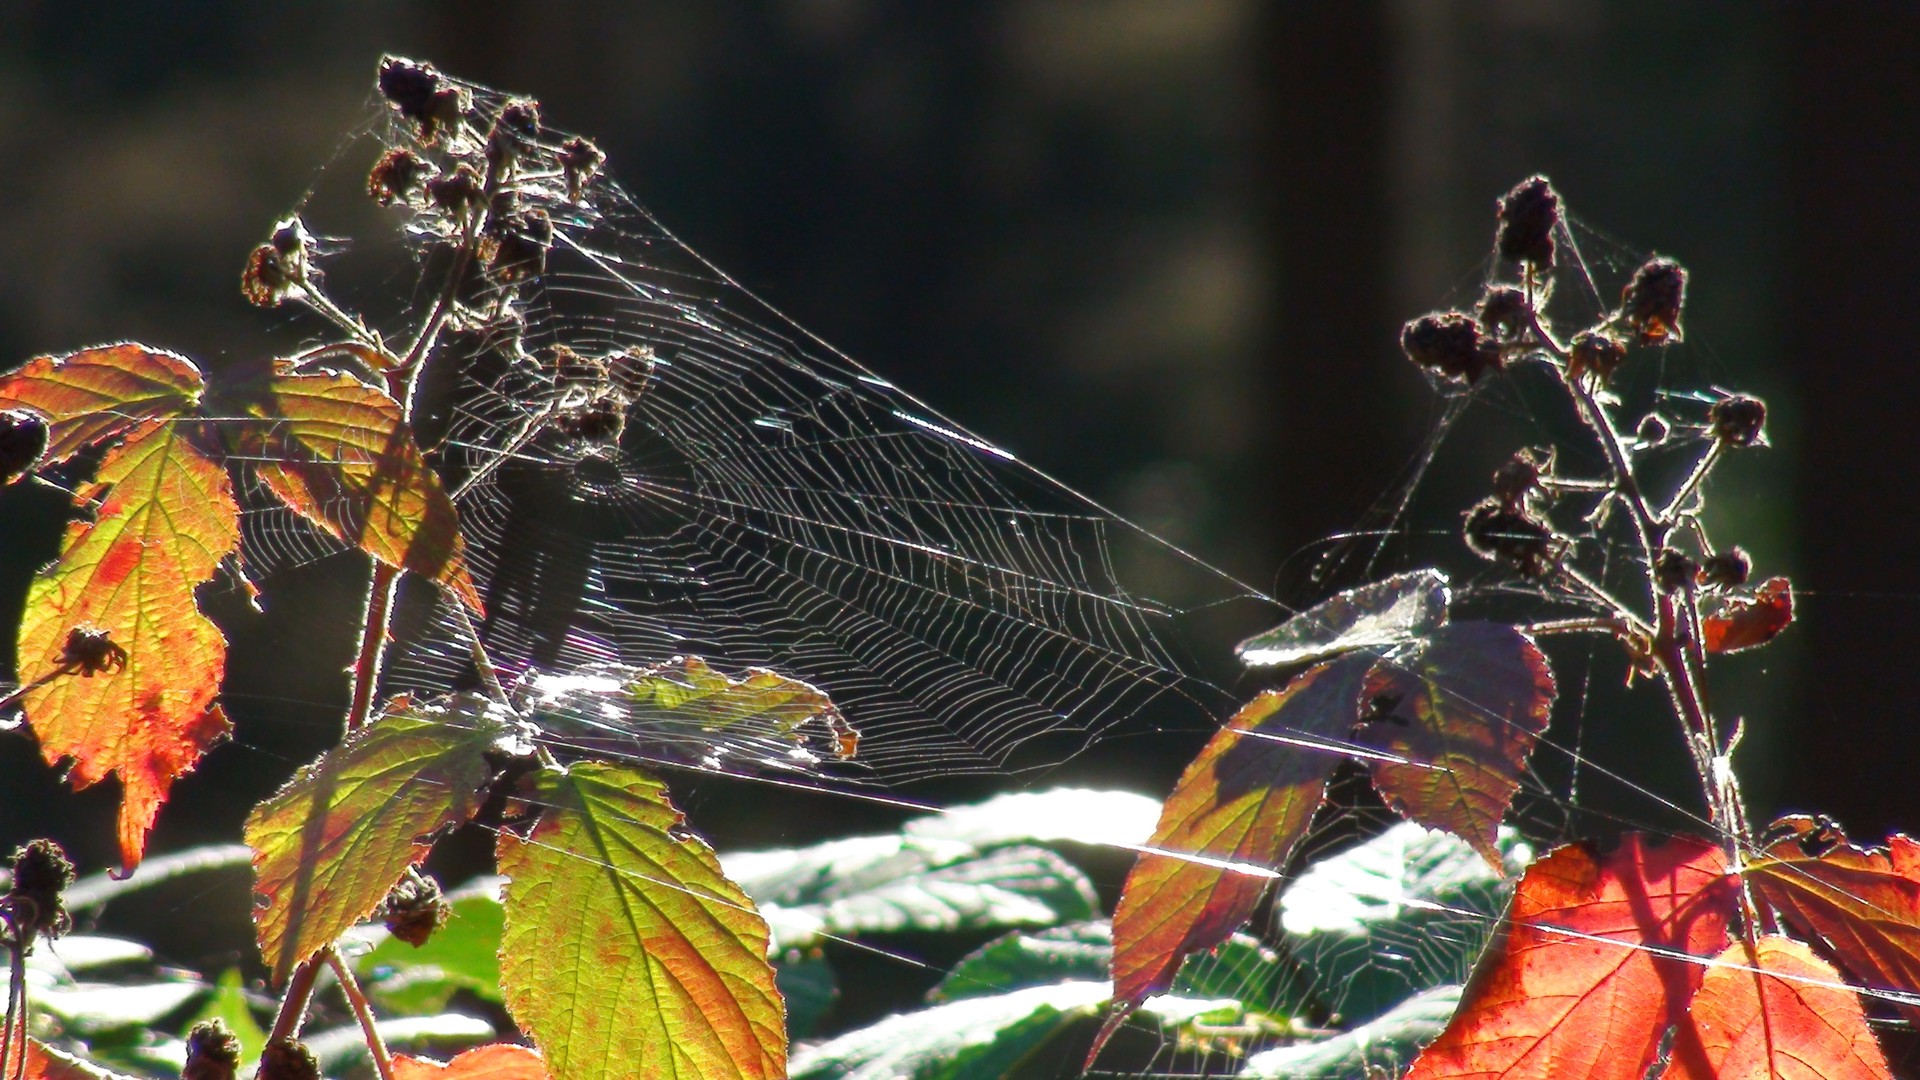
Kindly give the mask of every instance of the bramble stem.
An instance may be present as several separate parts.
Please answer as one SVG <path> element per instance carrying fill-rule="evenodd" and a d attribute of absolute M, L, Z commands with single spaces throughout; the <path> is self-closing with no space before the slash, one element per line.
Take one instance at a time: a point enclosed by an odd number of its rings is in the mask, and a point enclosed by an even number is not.
<path fill-rule="evenodd" d="M 287 989 L 267 1041 L 267 1046 L 297 1038 L 313 993 L 315 981 L 322 962 L 320 957 L 316 956 L 296 966 L 289 979 Z"/>
<path fill-rule="evenodd" d="M 348 733 L 360 730 L 369 720 L 384 661 L 385 649 L 390 635 L 391 619 L 401 571 L 376 560 L 368 592 L 360 645 L 352 669 L 352 696 L 346 724 Z"/>
<path fill-rule="evenodd" d="M 368 1001 L 348 966 L 341 958 L 335 948 L 328 946 L 321 954 L 333 971 L 361 1027 L 378 1076 L 383 1080 L 393 1080 L 393 1067 L 390 1055 L 379 1033 Z"/>

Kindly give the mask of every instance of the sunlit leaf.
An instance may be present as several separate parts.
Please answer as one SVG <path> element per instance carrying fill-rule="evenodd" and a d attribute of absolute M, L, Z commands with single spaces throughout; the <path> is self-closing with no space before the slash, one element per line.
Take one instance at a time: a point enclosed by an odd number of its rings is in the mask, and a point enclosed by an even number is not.
<path fill-rule="evenodd" d="M 1097 981 L 1108 976 L 1113 950 L 1110 924 L 1102 920 L 1007 934 L 970 953 L 955 964 L 929 994 L 929 1000 L 937 1003 L 1066 981 Z"/>
<path fill-rule="evenodd" d="M 467 570 L 456 509 L 438 477 L 415 445 L 398 403 L 384 391 L 343 373 L 277 374 L 249 409 L 268 423 L 242 430 L 240 452 L 255 459 L 254 470 L 281 501 L 305 518 L 384 563 L 438 581 L 477 612 L 482 604 Z"/>
<path fill-rule="evenodd" d="M 129 871 L 140 861 L 153 822 L 175 778 L 191 770 L 207 748 L 228 734 L 229 722 L 215 701 L 224 672 L 227 645 L 222 633 L 198 611 L 193 594 L 238 542 L 238 511 L 225 470 L 194 446 L 187 422 L 149 420 L 106 454 L 93 481 L 79 492 L 83 502 L 97 504 L 91 519 L 69 525 L 58 560 L 33 579 L 18 636 L 18 680 L 33 687 L 22 702 L 48 763 L 73 758 L 72 784 L 81 789 L 115 773 L 123 785 L 118 834 L 123 869 Z M 76 631 L 104 633 L 114 649 L 101 663 L 77 663 L 68 653 Z"/>
<path fill-rule="evenodd" d="M 1337 753 L 1308 748 L 1290 740 L 1343 740 L 1354 721 L 1358 691 L 1371 658 L 1357 655 L 1304 672 L 1283 690 L 1262 693 L 1228 721 L 1187 768 L 1167 803 L 1149 847 L 1174 854 L 1142 853 L 1129 875 L 1114 916 L 1114 1002 L 1119 1006 L 1104 1038 L 1128 1009 L 1169 988 L 1182 962 L 1191 954 L 1213 948 L 1243 924 L 1307 828 L 1324 795 L 1326 781 L 1340 758 Z"/>
<path fill-rule="evenodd" d="M 1106 982 L 1086 981 L 1035 986 L 1007 993 L 974 997 L 898 1015 L 796 1053 L 791 1076 L 796 1080 L 995 1080 L 1015 1076 L 1072 1076 L 1076 1063 L 1064 1046 L 1049 1071 L 1035 1058 L 1067 1028 L 1092 1017 L 1109 994 Z"/>
<path fill-rule="evenodd" d="M 136 1080 L 83 1060 L 29 1038 L 27 1042 L 23 1080 Z"/>
<path fill-rule="evenodd" d="M 49 421 L 46 462 L 63 462 L 85 447 L 117 437 L 151 420 L 174 418 L 197 406 L 204 383 L 199 369 L 186 357 L 133 343 L 122 343 L 77 351 L 62 357 L 41 356 L 0 378 L 0 410 L 26 407 Z"/>
<path fill-rule="evenodd" d="M 1752 950 L 1744 940 L 1729 947 L 1708 970 L 1677 1036 L 1662 1080 L 1716 1080 L 1729 1077 L 1766 1077 L 1784 1080 L 1872 1080 L 1892 1077 L 1855 992 L 1845 988 L 1834 969 L 1801 943 L 1781 936 L 1764 936 Z"/>
<path fill-rule="evenodd" d="M 1462 987 L 1447 984 L 1421 992 L 1370 1021 L 1347 1031 L 1317 1040 L 1302 1040 L 1250 1056 L 1239 1076 L 1243 1078 L 1273 1078 L 1277 1080 L 1355 1080 L 1377 1076 L 1398 1076 L 1422 1048 L 1440 1034 L 1458 1005 Z"/>
<path fill-rule="evenodd" d="M 1709 959 L 1727 947 L 1727 922 L 1735 907 L 1736 891 L 1721 850 L 1705 841 L 1682 837 L 1660 845 L 1639 834 L 1629 834 L 1612 853 L 1599 855 L 1581 844 L 1564 846 L 1531 866 L 1519 883 L 1503 938 L 1488 950 L 1465 990 L 1461 1007 L 1438 1040 L 1428 1046 L 1407 1076 L 1411 1080 L 1472 1076 L 1558 1080 L 1639 1080 L 1654 1063 L 1664 1029 L 1682 1019 Z"/>
<path fill-rule="evenodd" d="M 784 1013 L 768 958 L 769 931 L 745 894 L 724 876 L 710 848 L 681 830 L 681 816 L 668 800 L 663 784 L 639 770 L 608 764 L 588 763 L 542 774 L 538 799 L 546 807 L 527 839 L 503 831 L 497 852 L 500 869 L 508 878 L 501 975 L 511 1013 L 534 1037 L 558 1080 L 610 1077 L 647 1078 L 778 1077 L 786 1068 Z"/>
<path fill-rule="evenodd" d="M 1511 626 L 1488 622 L 1464 622 L 1441 628 L 1421 647 L 1372 669 L 1362 694 L 1374 706 L 1356 738 L 1408 763 L 1375 759 L 1370 765 L 1375 787 L 1390 806 L 1409 820 L 1461 836 L 1495 868 L 1502 866 L 1496 843 L 1497 829 L 1513 799 L 1528 758 L 1549 721 L 1556 687 L 1545 657 L 1529 636 Z"/>
<path fill-rule="evenodd" d="M 399 1054 L 393 1060 L 393 1080 L 547 1080 L 548 1076 L 543 1059 L 537 1051 L 525 1046 L 495 1043 L 468 1050 L 445 1064 Z"/>
<path fill-rule="evenodd" d="M 1787 833 L 1747 867 L 1746 879 L 1759 898 L 1778 912 L 1790 927 L 1808 939 L 1825 943 L 1835 961 L 1859 979 L 1876 988 L 1920 993 L 1920 843 L 1902 834 L 1892 835 L 1886 848 L 1870 849 L 1853 845 L 1835 828 L 1798 815 L 1776 824 L 1773 831 Z M 1920 1008 L 1901 1006 L 1902 1013 L 1920 1021 Z"/>
<path fill-rule="evenodd" d="M 502 732 L 477 708 L 466 708 L 455 723 L 436 709 L 408 705 L 377 720 L 300 771 L 285 787 L 255 808 L 246 821 L 245 839 L 254 852 L 257 897 L 254 917 L 263 955 L 277 980 L 373 911 L 407 869 L 425 859 L 435 834 L 469 820 L 481 804 L 489 771 L 485 754 Z"/>
<path fill-rule="evenodd" d="M 1315 662 L 1354 650 L 1380 650 L 1418 640 L 1444 625 L 1451 596 L 1447 577 L 1438 570 L 1422 569 L 1349 590 L 1291 618 L 1278 627 L 1244 641 L 1236 647 L 1236 654 L 1249 668 Z"/>
<path fill-rule="evenodd" d="M 1789 625 L 1793 618 L 1793 595 L 1790 581 L 1782 576 L 1766 580 L 1753 595 L 1736 595 L 1727 598 L 1718 611 L 1701 618 L 1703 645 L 1708 653 L 1729 653 L 1755 647 L 1770 641 Z"/>

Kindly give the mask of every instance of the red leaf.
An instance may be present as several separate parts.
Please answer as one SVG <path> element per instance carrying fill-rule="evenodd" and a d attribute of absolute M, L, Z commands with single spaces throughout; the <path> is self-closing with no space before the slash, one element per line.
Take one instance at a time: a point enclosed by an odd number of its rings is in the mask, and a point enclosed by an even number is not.
<path fill-rule="evenodd" d="M 1900 833 L 1891 836 L 1885 849 L 1867 849 L 1849 844 L 1845 837 L 1809 818 L 1797 815 L 1775 824 L 1775 831 L 1786 829 L 1792 834 L 1768 846 L 1765 857 L 1748 865 L 1746 879 L 1759 897 L 1780 914 L 1793 929 L 1808 939 L 1824 943 L 1835 960 L 1858 978 L 1878 988 L 1920 993 L 1920 843 Z M 1920 1008 L 1901 1006 L 1901 1012 L 1920 1022 Z"/>
<path fill-rule="evenodd" d="M 225 470 L 194 446 L 181 422 L 149 420 L 102 460 L 96 479 L 80 493 L 82 501 L 98 501 L 93 520 L 70 525 L 59 560 L 33 580 L 18 637 L 20 682 L 34 687 L 23 696 L 24 708 L 49 764 L 71 756 L 73 786 L 82 789 L 116 772 L 124 788 L 118 831 L 123 869 L 129 872 L 141 859 L 148 833 L 174 779 L 192 769 L 206 748 L 225 736 L 230 725 L 215 700 L 224 671 L 226 640 L 195 605 L 194 590 L 238 544 L 237 508 Z M 123 662 L 84 674 L 63 658 L 71 634 L 80 628 L 103 632 L 125 653 Z"/>
<path fill-rule="evenodd" d="M 444 1064 L 426 1059 L 397 1054 L 393 1059 L 393 1080 L 549 1080 L 549 1074 L 538 1051 L 526 1046 L 496 1043 L 473 1048 L 458 1055 L 450 1062 Z"/>
<path fill-rule="evenodd" d="M 1702 961 L 1726 948 L 1726 926 L 1737 896 L 1723 853 L 1710 843 L 1685 837 L 1656 847 L 1640 834 L 1629 834 L 1615 852 L 1599 857 L 1583 845 L 1564 846 L 1530 867 L 1517 887 L 1504 938 L 1487 951 L 1466 989 L 1460 1009 L 1438 1039 L 1417 1060 L 1407 1080 L 1449 1077 L 1639 1080 L 1653 1062 L 1664 1030 L 1682 1019 L 1703 974 Z"/>
<path fill-rule="evenodd" d="M 1713 1080 L 1724 1077 L 1760 1076 L 1788 1080 L 1867 1080 L 1892 1077 L 1855 993 L 1840 985 L 1837 973 L 1802 943 L 1782 936 L 1762 937 L 1752 951 L 1744 940 L 1728 948 L 1707 972 L 1677 1039 L 1662 1080 Z"/>
<path fill-rule="evenodd" d="M 381 562 L 440 582 L 476 612 L 482 603 L 468 573 L 455 506 L 412 438 L 398 403 L 384 391 L 339 372 L 279 375 L 270 380 L 265 398 L 251 410 L 270 423 L 242 437 L 257 460 L 256 473 L 285 505 L 341 540 L 356 546 Z"/>
<path fill-rule="evenodd" d="M 1702 619 L 1703 643 L 1708 653 L 1730 653 L 1762 645 L 1776 636 L 1790 624 L 1793 618 L 1793 596 L 1790 582 L 1785 577 L 1775 577 L 1762 584 L 1753 596 L 1730 596 L 1717 612 Z"/>
<path fill-rule="evenodd" d="M 1544 655 L 1527 635 L 1509 625 L 1468 621 L 1440 628 L 1423 647 L 1400 662 L 1381 662 L 1370 672 L 1361 696 L 1383 707 L 1391 702 L 1390 718 L 1371 719 L 1358 733 L 1359 740 L 1410 762 L 1374 761 L 1370 766 L 1375 788 L 1392 809 L 1422 826 L 1446 830 L 1466 840 L 1499 872 L 1503 863 L 1495 842 L 1499 824 L 1509 808 L 1527 761 L 1550 717 L 1556 686 Z"/>
<path fill-rule="evenodd" d="M 82 350 L 63 357 L 40 356 L 0 379 L 0 409 L 27 408 L 47 418 L 50 426 L 46 460 L 50 463 L 62 462 L 87 446 L 114 438 L 154 418 L 174 418 L 197 404 L 204 383 L 199 369 L 185 357 L 133 343 L 123 343 Z"/>
<path fill-rule="evenodd" d="M 30 1038 L 25 1043 L 23 1080 L 135 1080 L 130 1077 L 114 1072 L 61 1051 Z"/>
<path fill-rule="evenodd" d="M 1233 716 L 1190 764 L 1167 802 L 1149 845 L 1154 849 L 1200 856 L 1208 862 L 1149 852 L 1140 856 L 1129 875 L 1113 919 L 1116 1021 L 1146 998 L 1167 990 L 1185 957 L 1220 944 L 1250 916 L 1272 877 L 1222 865 L 1228 864 L 1278 870 L 1305 832 L 1323 797 L 1327 778 L 1341 759 L 1338 753 L 1303 748 L 1298 742 L 1258 737 L 1263 734 L 1319 740 L 1344 740 L 1354 721 L 1361 678 L 1373 659 L 1355 655 L 1310 669 L 1281 690 L 1263 693 Z"/>

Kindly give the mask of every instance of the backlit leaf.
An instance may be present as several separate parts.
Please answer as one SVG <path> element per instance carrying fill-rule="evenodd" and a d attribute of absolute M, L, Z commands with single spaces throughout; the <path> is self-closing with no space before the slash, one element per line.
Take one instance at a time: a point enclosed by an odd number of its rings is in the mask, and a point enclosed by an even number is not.
<path fill-rule="evenodd" d="M 24 1067 L 24 1080 L 131 1080 L 135 1079 L 82 1060 L 32 1039 L 27 1039 Z"/>
<path fill-rule="evenodd" d="M 40 356 L 0 379 L 0 409 L 28 408 L 49 420 L 46 460 L 51 463 L 63 462 L 85 447 L 111 439 L 154 419 L 172 419 L 197 405 L 204 383 L 199 369 L 185 357 L 130 342 L 79 350 L 63 357 Z"/>
<path fill-rule="evenodd" d="M 1718 611 L 1701 618 L 1703 645 L 1708 653 L 1730 653 L 1758 646 L 1774 638 L 1793 621 L 1793 596 L 1790 581 L 1782 576 L 1765 581 L 1752 596 L 1728 596 Z"/>
<path fill-rule="evenodd" d="M 245 824 L 245 840 L 253 848 L 257 898 L 254 916 L 263 955 L 277 980 L 373 911 L 407 869 L 425 859 L 436 833 L 465 822 L 480 808 L 489 771 L 485 755 L 501 731 L 482 716 L 463 715 L 454 723 L 434 709 L 411 706 L 381 717 L 300 771 L 285 787 L 255 808 Z"/>
<path fill-rule="evenodd" d="M 398 403 L 384 391 L 343 373 L 324 372 L 307 374 L 282 373 L 272 378 L 251 411 L 269 424 L 243 430 L 241 452 L 255 459 L 255 472 L 282 502 L 306 519 L 384 563 L 437 581 L 477 612 L 482 604 L 467 571 L 456 509 L 438 477 L 414 443 Z"/>
<path fill-rule="evenodd" d="M 1037 1056 L 1067 1029 L 1091 1018 L 1108 995 L 1105 981 L 1059 982 L 1000 994 L 972 997 L 890 1017 L 795 1054 L 793 1080 L 1000 1080 L 1017 1076 L 1072 1076 L 1074 1063 L 1064 1048 L 1047 1070 Z"/>
<path fill-rule="evenodd" d="M 1436 569 L 1422 569 L 1349 590 L 1291 618 L 1280 626 L 1242 642 L 1236 647 L 1236 655 L 1249 667 L 1274 666 L 1321 661 L 1348 651 L 1364 649 L 1375 651 L 1414 641 L 1444 625 L 1451 596 L 1446 576 Z"/>
<path fill-rule="evenodd" d="M 1751 888 L 1800 935 L 1826 944 L 1836 962 L 1871 987 L 1920 993 L 1920 843 L 1902 834 L 1892 835 L 1886 848 L 1870 849 L 1852 845 L 1837 830 L 1800 815 L 1778 822 L 1773 830 L 1790 834 L 1768 846 L 1764 857 L 1748 864 L 1746 878 Z M 1901 1006 L 1901 1012 L 1920 1021 L 1920 1008 Z"/>
<path fill-rule="evenodd" d="M 545 1063 L 537 1051 L 525 1046 L 495 1043 L 482 1046 L 463 1052 L 446 1064 L 400 1054 L 393 1058 L 393 1080 L 548 1080 Z"/>
<path fill-rule="evenodd" d="M 192 443 L 187 422 L 148 420 L 104 456 L 94 480 L 78 492 L 83 502 L 97 504 L 92 517 L 69 525 L 58 560 L 32 581 L 18 636 L 18 679 L 31 686 L 22 703 L 49 764 L 71 756 L 73 785 L 81 789 L 115 773 L 123 785 L 118 834 L 123 870 L 137 866 L 156 815 L 175 778 L 191 770 L 207 748 L 228 734 L 229 722 L 215 701 L 224 671 L 226 639 L 195 605 L 194 591 L 238 543 L 237 509 L 226 472 Z M 124 660 L 84 672 L 62 657 L 75 630 L 103 631 Z"/>
<path fill-rule="evenodd" d="M 1529 757 L 1550 718 L 1556 686 L 1545 657 L 1529 636 L 1511 626 L 1488 622 L 1464 622 L 1441 628 L 1421 647 L 1391 661 L 1377 664 L 1366 680 L 1363 696 L 1376 707 L 1356 738 L 1409 763 L 1375 760 L 1370 765 L 1375 788 L 1395 811 L 1424 826 L 1447 830 L 1467 841 L 1496 869 L 1502 865 L 1495 838 Z"/>
<path fill-rule="evenodd" d="M 1716 1080 L 1728 1077 L 1766 1077 L 1784 1080 L 1874 1080 L 1892 1075 L 1867 1022 L 1857 994 L 1841 985 L 1837 973 L 1802 943 L 1781 936 L 1765 936 L 1751 949 L 1743 939 L 1730 946 L 1707 972 L 1678 1033 L 1662 1080 Z"/>
<path fill-rule="evenodd" d="M 1217 946 L 1244 923 L 1310 823 L 1339 755 L 1264 736 L 1313 741 L 1342 740 L 1353 725 L 1361 679 L 1372 658 L 1356 655 L 1302 673 L 1283 690 L 1263 692 L 1229 720 L 1188 767 L 1166 803 L 1149 847 L 1183 855 L 1142 853 L 1129 875 L 1114 916 L 1114 1027 L 1127 1010 L 1170 987 L 1182 962 L 1191 954 Z"/>
<path fill-rule="evenodd" d="M 1461 1007 L 1440 1038 L 1428 1046 L 1407 1076 L 1411 1080 L 1474 1076 L 1552 1080 L 1639 1080 L 1653 1063 L 1665 1028 L 1682 1020 L 1708 960 L 1727 947 L 1727 924 L 1737 896 L 1722 851 L 1705 841 L 1682 837 L 1660 845 L 1639 834 L 1629 834 L 1613 852 L 1601 856 L 1581 844 L 1564 846 L 1531 866 L 1519 883 L 1503 938 L 1490 947 L 1466 988 Z"/>
<path fill-rule="evenodd" d="M 709 847 L 680 829 L 681 816 L 668 800 L 663 784 L 641 771 L 605 763 L 587 763 L 542 774 L 538 799 L 546 808 L 526 840 L 503 831 L 497 851 L 500 870 L 510 878 L 505 897 L 507 922 L 501 953 L 506 1000 L 516 1020 L 534 1036 L 557 1080 L 620 1076 L 637 1080 L 784 1076 L 786 1065 L 785 1015 L 768 959 L 769 931 L 745 894 L 723 875 Z"/>
<path fill-rule="evenodd" d="M 1461 989 L 1458 985 L 1446 985 L 1427 990 L 1404 1001 L 1369 1022 L 1327 1038 L 1301 1041 L 1251 1055 L 1238 1076 L 1242 1078 L 1272 1078 L 1276 1080 L 1344 1080 L 1399 1075 L 1405 1064 L 1442 1031 L 1458 1005 Z"/>

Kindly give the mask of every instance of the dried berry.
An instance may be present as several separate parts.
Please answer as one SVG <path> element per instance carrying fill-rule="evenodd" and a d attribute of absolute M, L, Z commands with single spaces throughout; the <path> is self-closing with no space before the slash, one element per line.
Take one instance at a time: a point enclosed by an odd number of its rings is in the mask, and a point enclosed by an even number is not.
<path fill-rule="evenodd" d="M 1478 310 L 1480 325 L 1487 334 L 1514 339 L 1524 333 L 1531 324 L 1532 306 L 1523 290 L 1512 286 L 1503 285 L 1490 288 L 1483 297 Z"/>
<path fill-rule="evenodd" d="M 1638 344 L 1658 346 L 1682 340 L 1680 318 L 1684 302 L 1687 273 L 1676 261 L 1655 256 L 1638 268 L 1623 292 L 1621 318 L 1636 332 Z"/>
<path fill-rule="evenodd" d="M 432 65 L 397 57 L 389 57 L 382 61 L 377 80 L 379 90 L 402 116 L 414 121 L 422 138 L 432 142 L 441 126 L 455 126 L 471 104 L 466 92 L 447 80 Z"/>
<path fill-rule="evenodd" d="M 1566 545 L 1548 525 L 1533 515 L 1504 507 L 1494 498 L 1477 505 L 1466 514 L 1465 537 L 1469 548 L 1484 558 L 1506 564 L 1526 578 L 1542 578 L 1554 568 Z"/>
<path fill-rule="evenodd" d="M 221 1018 L 216 1017 L 196 1024 L 191 1028 L 186 1040 L 186 1061 L 180 1073 L 181 1080 L 234 1080 L 240 1067 L 242 1048 L 240 1040 Z"/>
<path fill-rule="evenodd" d="M 310 278 L 319 276 L 311 264 L 313 238 L 297 215 L 277 223 L 268 241 L 252 250 L 242 276 L 242 294 L 249 302 L 262 307 L 276 307 L 308 284 Z"/>
<path fill-rule="evenodd" d="M 100 673 L 114 674 L 123 670 L 129 658 L 127 651 L 112 640 L 110 631 L 82 625 L 70 630 L 58 660 L 58 668 L 69 673 L 77 673 L 89 678 Z"/>
<path fill-rule="evenodd" d="M 1717 552 L 1702 561 L 1696 580 L 1701 586 L 1717 588 L 1734 588 L 1746 584 L 1751 575 L 1751 560 L 1743 550 L 1736 547 Z"/>
<path fill-rule="evenodd" d="M 572 137 L 562 147 L 558 156 L 570 199 L 576 201 L 581 198 L 586 186 L 598 172 L 605 159 L 604 153 L 590 141 L 579 137 Z"/>
<path fill-rule="evenodd" d="M 0 904 L 12 941 L 29 944 L 36 936 L 59 937 L 71 928 L 71 918 L 65 906 L 63 893 L 75 880 L 75 869 L 59 844 L 49 839 L 36 839 L 14 850 L 11 885 Z"/>
<path fill-rule="evenodd" d="M 1654 563 L 1653 572 L 1655 583 L 1664 592 L 1679 591 L 1693 583 L 1700 568 L 1693 559 L 1677 549 L 1669 547 L 1661 550 Z"/>
<path fill-rule="evenodd" d="M 510 172 L 537 138 L 541 130 L 537 102 L 525 99 L 517 99 L 507 103 L 502 109 L 488 135 L 487 156 L 493 175 L 502 176 Z"/>
<path fill-rule="evenodd" d="M 1663 445 L 1671 433 L 1671 429 L 1666 419 L 1656 413 L 1649 413 L 1642 418 L 1636 430 L 1636 449 L 1645 449 Z"/>
<path fill-rule="evenodd" d="M 11 484 L 32 469 L 45 453 L 50 438 L 46 419 L 33 412 L 18 409 L 0 411 L 0 485 Z"/>
<path fill-rule="evenodd" d="M 483 186 L 479 175 L 470 166 L 463 164 L 449 174 L 444 174 L 427 181 L 425 187 L 429 200 L 437 207 L 451 214 L 460 215 L 479 202 Z"/>
<path fill-rule="evenodd" d="M 1497 469 L 1493 476 L 1493 491 L 1501 506 L 1508 511 L 1523 512 L 1541 489 L 1541 479 L 1550 464 L 1550 456 L 1526 447 L 1517 452 Z"/>
<path fill-rule="evenodd" d="M 1611 336 L 1591 331 L 1583 331 L 1573 341 L 1569 349 L 1568 377 L 1578 379 L 1590 374 L 1600 383 L 1605 384 L 1626 359 L 1626 347 Z"/>
<path fill-rule="evenodd" d="M 537 209 L 521 213 L 490 216 L 487 231 L 490 242 L 489 268 L 498 280 L 511 283 L 523 281 L 539 276 L 545 269 L 547 253 L 552 244 L 553 232 L 551 221 L 545 212 Z"/>
<path fill-rule="evenodd" d="M 1471 386 L 1487 371 L 1500 369 L 1502 360 L 1498 343 L 1483 333 L 1478 323 L 1470 316 L 1460 311 L 1428 314 L 1405 325 L 1401 339 L 1403 350 L 1418 365 L 1446 376 L 1463 380 Z"/>
<path fill-rule="evenodd" d="M 412 867 L 388 895 L 379 914 L 389 932 L 398 939 L 416 947 L 423 945 L 448 919 L 451 909 L 437 881 Z"/>
<path fill-rule="evenodd" d="M 370 172 L 368 180 L 368 192 L 378 205 L 385 207 L 397 202 L 406 202 L 410 194 L 430 170 L 426 162 L 408 150 L 395 148 L 382 156 Z"/>
<path fill-rule="evenodd" d="M 1561 221 L 1560 198 L 1545 177 L 1536 175 L 1521 182 L 1498 202 L 1497 251 L 1502 258 L 1526 264 L 1537 270 L 1550 270 L 1554 267 L 1555 253 L 1554 231 Z"/>
<path fill-rule="evenodd" d="M 1733 447 L 1747 447 L 1761 441 L 1767 408 L 1761 399 L 1745 395 L 1732 395 L 1714 403 L 1709 412 L 1709 421 L 1714 438 L 1725 445 Z"/>
<path fill-rule="evenodd" d="M 294 1039 L 281 1039 L 268 1044 L 262 1053 L 260 1066 L 255 1074 L 255 1080 L 321 1080 L 322 1074 L 316 1057 L 304 1043 Z"/>

